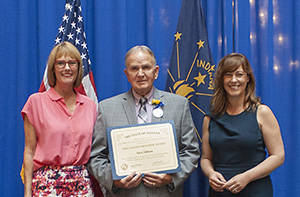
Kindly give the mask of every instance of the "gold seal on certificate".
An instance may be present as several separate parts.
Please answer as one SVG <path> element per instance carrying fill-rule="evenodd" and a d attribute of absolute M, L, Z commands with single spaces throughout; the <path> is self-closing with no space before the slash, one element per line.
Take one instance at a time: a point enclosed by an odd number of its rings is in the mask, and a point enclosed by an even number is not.
<path fill-rule="evenodd" d="M 174 124 L 172 120 L 167 122 L 153 123 L 135 125 L 120 127 L 112 127 L 107 129 L 110 159 L 112 166 L 113 179 L 119 179 L 128 175 L 134 171 L 138 173 L 152 172 L 163 173 L 168 173 L 179 172 L 180 167 L 176 135 L 174 129 Z"/>

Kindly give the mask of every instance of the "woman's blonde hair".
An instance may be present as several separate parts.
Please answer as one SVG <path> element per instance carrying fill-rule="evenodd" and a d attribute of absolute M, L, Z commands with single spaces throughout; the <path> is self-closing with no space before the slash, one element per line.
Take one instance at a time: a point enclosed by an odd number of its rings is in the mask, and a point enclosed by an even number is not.
<path fill-rule="evenodd" d="M 59 58 L 63 56 L 69 56 L 72 58 L 76 59 L 78 62 L 78 72 L 76 80 L 74 81 L 74 85 L 72 86 L 76 87 L 80 86 L 83 75 L 83 65 L 82 61 L 81 56 L 77 48 L 72 44 L 69 42 L 65 41 L 55 46 L 52 50 L 49 56 L 48 61 L 48 68 L 47 72 L 48 82 L 51 87 L 53 87 L 56 85 L 55 66 L 54 68 L 55 61 Z"/>
<path fill-rule="evenodd" d="M 227 103 L 227 99 L 226 92 L 224 88 L 224 77 L 225 73 L 230 72 L 236 71 L 240 65 L 246 73 L 249 78 L 249 82 L 248 82 L 246 87 L 245 94 L 244 105 L 249 104 L 248 110 L 255 110 L 260 103 L 260 98 L 255 95 L 255 80 L 253 72 L 249 62 L 247 58 L 243 54 L 239 53 L 231 53 L 222 58 L 217 67 L 214 79 L 214 94 L 210 103 L 210 108 L 212 115 L 216 115 L 220 116 L 225 113 Z"/>

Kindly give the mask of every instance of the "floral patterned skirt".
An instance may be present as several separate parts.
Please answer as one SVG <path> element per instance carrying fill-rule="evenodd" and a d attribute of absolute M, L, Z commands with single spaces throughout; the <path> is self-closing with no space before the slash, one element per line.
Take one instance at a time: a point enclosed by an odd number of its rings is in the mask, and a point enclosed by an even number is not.
<path fill-rule="evenodd" d="M 85 166 L 81 165 L 82 166 L 45 166 L 39 169 L 33 173 L 32 188 L 32 196 L 48 196 L 53 197 L 57 196 L 64 197 L 75 196 L 90 197 L 94 196 L 90 179 L 89 174 Z"/>

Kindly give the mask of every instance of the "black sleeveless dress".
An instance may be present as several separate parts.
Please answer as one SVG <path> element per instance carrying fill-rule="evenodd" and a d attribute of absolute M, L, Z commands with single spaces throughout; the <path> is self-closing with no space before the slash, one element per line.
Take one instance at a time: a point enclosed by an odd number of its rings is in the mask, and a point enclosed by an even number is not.
<path fill-rule="evenodd" d="M 230 115 L 226 113 L 220 117 L 216 117 L 209 115 L 211 117 L 209 125 L 209 143 L 213 153 L 213 163 L 215 170 L 221 173 L 224 177 L 227 180 L 240 173 L 242 173 L 252 168 L 262 162 L 266 156 L 265 145 L 263 140 L 262 133 L 259 127 L 256 116 L 256 112 L 248 111 L 244 110 L 241 114 L 235 115 Z M 217 192 L 210 188 L 209 191 L 209 196 L 221 196 L 264 197 L 268 197 L 273 196 L 273 190 L 271 180 L 269 176 L 249 183 L 242 191 L 237 194 L 234 194 L 226 190 L 223 192 Z"/>

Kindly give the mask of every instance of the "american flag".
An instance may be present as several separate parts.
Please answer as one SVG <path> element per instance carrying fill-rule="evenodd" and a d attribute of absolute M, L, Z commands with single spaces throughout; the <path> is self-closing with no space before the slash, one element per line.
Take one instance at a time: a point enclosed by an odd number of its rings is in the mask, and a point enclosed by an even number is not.
<path fill-rule="evenodd" d="M 80 0 L 66 0 L 64 17 L 63 15 L 62 19 L 62 23 L 58 29 L 58 34 L 55 40 L 55 46 L 63 41 L 67 41 L 75 45 L 79 51 L 81 55 L 83 62 L 84 73 L 81 85 L 77 88 L 77 91 L 83 94 L 88 96 L 95 101 L 96 104 L 98 104 L 97 94 L 95 85 L 93 75 L 91 68 L 91 62 L 89 57 L 85 34 L 84 29 L 83 19 L 81 11 L 81 5 Z M 39 92 L 47 91 L 50 87 L 47 78 L 47 73 L 48 65 L 44 73 L 43 81 L 39 89 Z"/>

